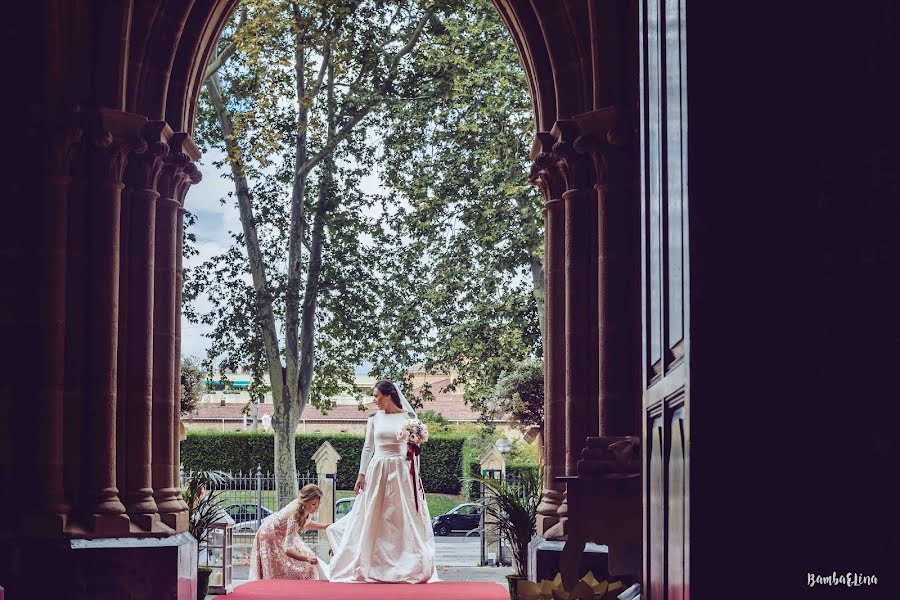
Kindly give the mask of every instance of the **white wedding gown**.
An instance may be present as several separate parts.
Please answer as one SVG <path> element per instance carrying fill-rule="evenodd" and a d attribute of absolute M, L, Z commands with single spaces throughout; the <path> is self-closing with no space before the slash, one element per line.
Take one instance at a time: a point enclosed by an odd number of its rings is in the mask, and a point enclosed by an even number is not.
<path fill-rule="evenodd" d="M 334 555 L 329 565 L 320 564 L 320 573 L 329 580 L 335 582 L 360 583 L 364 582 L 419 583 L 439 581 L 435 566 L 435 546 L 430 515 L 418 475 L 413 480 L 407 455 L 407 443 L 396 439 L 402 425 L 411 415 L 405 412 L 390 414 L 379 410 L 368 419 L 366 439 L 360 462 L 360 472 L 365 474 L 365 489 L 358 494 L 350 512 L 325 530 Z"/>

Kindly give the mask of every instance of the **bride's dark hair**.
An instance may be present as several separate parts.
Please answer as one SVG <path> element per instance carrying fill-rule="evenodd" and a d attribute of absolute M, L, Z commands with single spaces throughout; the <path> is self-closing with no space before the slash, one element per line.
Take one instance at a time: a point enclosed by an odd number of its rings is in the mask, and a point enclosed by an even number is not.
<path fill-rule="evenodd" d="M 402 408 L 402 404 L 396 386 L 389 380 L 381 380 L 376 383 L 374 387 L 379 390 L 382 394 L 390 396 L 392 400 L 398 408 Z"/>

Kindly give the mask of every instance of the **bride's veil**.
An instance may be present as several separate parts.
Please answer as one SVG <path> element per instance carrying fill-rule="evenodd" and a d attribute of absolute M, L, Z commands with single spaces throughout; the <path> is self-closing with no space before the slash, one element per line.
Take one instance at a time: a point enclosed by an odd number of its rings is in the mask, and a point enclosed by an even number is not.
<path fill-rule="evenodd" d="M 394 386 L 397 391 L 399 397 L 401 401 L 401 406 L 405 412 L 412 413 L 415 417 L 416 413 L 412 406 L 403 393 L 400 385 L 398 382 L 394 382 Z"/>

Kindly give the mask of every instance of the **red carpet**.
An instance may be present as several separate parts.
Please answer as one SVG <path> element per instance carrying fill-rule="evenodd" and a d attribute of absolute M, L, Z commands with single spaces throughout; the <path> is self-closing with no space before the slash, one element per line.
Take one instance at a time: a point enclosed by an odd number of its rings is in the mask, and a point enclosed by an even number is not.
<path fill-rule="evenodd" d="M 359 584 L 333 583 L 322 581 L 261 580 L 247 583 L 235 588 L 229 596 L 230 600 L 365 600 L 369 599 L 392 600 L 412 600 L 416 599 L 431 600 L 509 600 L 508 588 L 494 583 L 472 582 L 444 582 L 428 584 Z"/>

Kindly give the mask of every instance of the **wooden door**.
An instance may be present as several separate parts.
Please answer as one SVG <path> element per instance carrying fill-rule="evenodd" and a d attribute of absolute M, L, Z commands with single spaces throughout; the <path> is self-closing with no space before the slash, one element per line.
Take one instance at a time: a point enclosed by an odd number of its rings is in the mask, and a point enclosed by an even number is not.
<path fill-rule="evenodd" d="M 689 503 L 690 445 L 688 252 L 687 120 L 685 22 L 685 0 L 641 0 L 641 91 L 641 151 L 643 354 L 644 526 L 644 579 L 647 599 L 681 599 L 689 597 Z"/>

